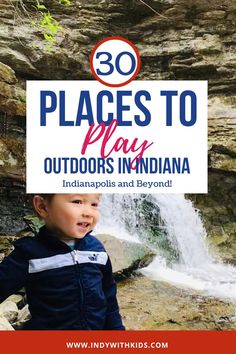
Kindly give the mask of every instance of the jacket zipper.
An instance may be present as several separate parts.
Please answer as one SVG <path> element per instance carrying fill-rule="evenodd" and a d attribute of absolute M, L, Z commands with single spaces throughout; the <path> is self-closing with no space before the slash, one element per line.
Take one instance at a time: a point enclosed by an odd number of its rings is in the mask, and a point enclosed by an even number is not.
<path fill-rule="evenodd" d="M 75 264 L 78 264 L 78 255 L 77 250 L 74 250 L 70 253 L 72 253 L 72 257 L 73 259 Z"/>
<path fill-rule="evenodd" d="M 75 266 L 76 272 L 78 273 L 77 282 L 78 280 L 78 285 L 80 293 L 80 306 L 81 320 L 83 324 L 84 327 L 84 324 L 87 329 L 87 327 L 86 322 L 84 318 L 83 313 L 82 307 L 84 302 L 84 297 L 82 285 L 81 281 L 81 277 L 79 264 L 78 255 L 78 251 L 76 250 L 74 250 L 71 252 L 72 256 Z"/>
<path fill-rule="evenodd" d="M 77 278 L 79 286 L 80 291 L 80 295 L 81 303 L 82 305 L 84 301 L 84 297 L 83 293 L 81 280 L 80 275 L 80 269 L 79 265 L 78 254 L 77 250 L 73 250 L 72 253 L 72 258 L 73 258 L 77 273 L 78 273 L 78 278 Z"/>

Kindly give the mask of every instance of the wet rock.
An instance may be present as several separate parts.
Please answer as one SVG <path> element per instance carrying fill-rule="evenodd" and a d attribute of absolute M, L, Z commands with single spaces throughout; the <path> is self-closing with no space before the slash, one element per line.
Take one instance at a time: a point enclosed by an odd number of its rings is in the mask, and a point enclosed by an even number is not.
<path fill-rule="evenodd" d="M 27 215 L 23 218 L 25 222 L 31 231 L 35 234 L 37 234 L 39 232 L 40 226 L 41 228 L 44 224 L 44 222 L 35 215 L 31 214 L 33 215 Z"/>
<path fill-rule="evenodd" d="M 6 63 L 12 67 L 14 67 L 14 71 L 18 71 L 22 74 L 30 73 L 31 75 L 36 74 L 37 74 L 37 71 L 32 64 L 27 56 L 23 54 L 23 51 L 21 52 L 17 51 L 19 50 L 14 50 L 8 47 L 6 47 L 0 49 L 0 57 L 2 62 Z"/>
<path fill-rule="evenodd" d="M 16 304 L 8 299 L 6 300 L 0 304 L 0 314 L 2 314 L 10 323 L 14 322 L 18 315 L 18 309 Z"/>
<path fill-rule="evenodd" d="M 208 182 L 208 194 L 188 195 L 193 201 L 195 206 L 200 210 L 204 225 L 207 231 L 208 238 L 207 238 L 214 254 L 218 255 L 219 258 L 228 263 L 236 264 L 236 206 L 235 208 L 236 192 L 235 188 L 236 182 L 236 176 L 230 171 L 226 172 L 214 169 L 209 171 Z"/>
<path fill-rule="evenodd" d="M 194 195 L 188 196 L 194 201 L 194 205 L 200 210 L 208 236 L 208 240 L 212 248 L 214 254 L 223 260 L 228 263 L 236 264 L 236 210 L 235 206 L 236 194 L 236 152 L 235 135 L 231 133 L 236 131 L 236 101 L 234 95 L 220 95 L 214 96 L 210 95 L 208 102 L 209 103 L 208 120 L 208 143 L 209 147 L 208 156 L 209 165 L 208 188 L 208 195 Z"/>
<path fill-rule="evenodd" d="M 1 179 L 11 178 L 24 180 L 25 176 L 25 143 L 24 139 L 25 129 L 23 125 L 26 121 L 18 117 L 25 117 L 26 108 L 25 103 L 25 96 L 26 98 L 25 90 L 20 85 L 15 76 L 15 72 L 8 66 L 0 62 L 0 192 L 1 200 L 4 201 L 3 193 L 4 183 L 1 182 Z"/>
<path fill-rule="evenodd" d="M 4 254 L 4 256 L 8 255 L 14 248 L 13 246 L 13 242 L 18 238 L 14 236 L 6 236 L 2 235 L 1 237 L 0 235 L 0 252 Z"/>
<path fill-rule="evenodd" d="M 19 311 L 17 320 L 16 321 L 13 325 L 15 329 L 21 329 L 23 326 L 31 317 L 28 307 L 28 305 L 26 305 Z"/>
<path fill-rule="evenodd" d="M 5 98 L 8 97 L 12 98 L 13 96 L 13 91 L 12 86 L 7 83 L 3 82 L 0 82 L 0 88 L 1 96 Z"/>
<path fill-rule="evenodd" d="M 22 303 L 23 303 L 23 296 L 19 294 L 15 294 L 10 296 L 7 298 L 7 301 L 10 301 L 16 304 L 18 308 L 20 308 Z"/>
<path fill-rule="evenodd" d="M 0 164 L 0 173 L 5 174 L 5 175 L 11 171 L 14 171 L 17 165 L 17 160 L 13 155 L 12 153 L 8 148 L 3 138 L 2 141 L 0 139 L 0 159 L 1 157 Z"/>
<path fill-rule="evenodd" d="M 0 62 L 0 81 L 1 81 L 5 82 L 9 84 L 13 84 L 17 82 L 17 81 L 14 70 L 8 66 Z"/>
<path fill-rule="evenodd" d="M 118 279 L 131 274 L 131 272 L 139 268 L 146 266 L 151 263 L 155 255 L 155 253 L 150 249 L 142 244 L 136 243 L 128 242 L 124 240 L 118 239 L 110 235 L 95 235 L 104 245 L 111 259 L 114 274 L 116 279 Z"/>
<path fill-rule="evenodd" d="M 208 112 L 209 116 L 208 124 L 209 128 L 209 144 L 210 156 L 211 152 L 229 156 L 235 164 L 235 157 L 236 149 L 234 137 L 232 133 L 236 128 L 236 101 L 234 95 L 229 95 L 225 97 L 223 96 L 210 96 L 208 101 L 209 103 L 209 108 Z M 214 150 L 211 150 L 213 145 L 215 146 Z M 226 171 L 232 171 L 229 167 Z M 218 149 L 218 151 L 215 150 Z"/>
<path fill-rule="evenodd" d="M 23 219 L 25 215 L 33 212 L 29 196 L 25 194 L 25 184 L 20 181 L 21 176 L 15 173 L 10 177 L 1 177 L 1 169 L 0 171 L 0 197 L 1 201 L 0 206 L 0 217 L 1 221 L 0 226 L 0 235 L 15 235 L 15 234 L 26 227 L 25 223 Z M 13 171 L 15 172 L 19 172 L 21 175 L 21 171 Z M 0 237 L 1 242 L 1 236 Z"/>
<path fill-rule="evenodd" d="M 0 331 L 3 330 L 14 330 L 14 329 L 6 318 L 0 314 Z"/>
<path fill-rule="evenodd" d="M 203 296 L 195 291 L 181 289 L 167 283 L 154 281 L 142 276 L 138 276 L 126 280 L 118 284 L 118 297 L 122 316 L 127 329 L 132 330 L 236 330 L 236 323 L 231 320 L 235 314 L 236 307 L 236 303 L 219 300 L 211 297 Z"/>
<path fill-rule="evenodd" d="M 210 19 L 211 21 L 215 21 L 217 19 L 223 19 L 226 15 L 226 11 L 220 10 L 214 10 L 216 11 L 211 11 L 203 13 L 201 17 L 204 19 Z"/>
<path fill-rule="evenodd" d="M 25 100 L 26 94 L 24 89 L 20 87 L 15 75 L 15 72 L 8 66 L 0 62 L 0 112 L 7 114 L 9 119 L 9 116 L 25 116 L 26 110 L 25 104 Z M 7 124 L 6 129 L 10 128 L 9 127 L 9 123 Z"/>
<path fill-rule="evenodd" d="M 5 14 L 1 29 L 1 35 L 2 47 L 0 53 L 0 60 L 9 65 L 21 75 L 29 75 L 49 79 L 73 79 L 78 77 L 83 78 L 91 77 L 90 71 L 83 68 L 89 68 L 89 54 L 91 49 L 98 40 L 110 35 L 120 35 L 129 38 L 137 44 L 144 56 L 142 71 L 146 79 L 151 79 L 154 70 L 157 76 L 172 78 L 174 72 L 166 66 L 162 65 L 163 55 L 174 61 L 179 56 L 192 58 L 197 61 L 207 63 L 214 66 L 214 73 L 223 66 L 227 58 L 235 59 L 234 51 L 224 43 L 224 36 L 233 43 L 235 15 L 235 5 L 233 1 L 227 1 L 227 6 L 221 7 L 215 3 L 207 4 L 202 1 L 151 1 L 151 9 L 141 2 L 93 1 L 81 1 L 81 5 L 73 4 L 67 7 L 51 1 L 48 7 L 60 24 L 62 29 L 56 34 L 56 42 L 51 52 L 46 50 L 43 41 L 43 34 L 37 26 L 33 27 L 30 23 L 39 16 L 32 6 L 31 0 L 24 3 L 28 15 L 20 6 L 13 20 L 14 1 L 10 6 L 2 5 L 2 10 Z M 229 77 L 235 77 L 235 64 L 230 68 Z M 153 69 L 154 64 L 152 58 L 156 59 L 157 64 L 160 59 L 160 64 Z M 221 81 L 227 83 L 226 77 L 222 76 Z M 190 72 L 186 74 L 195 77 L 196 74 Z M 224 56 L 224 60 L 219 57 L 219 53 Z M 210 86 L 214 84 L 214 80 L 210 80 Z M 156 39 L 160 45 L 156 47 Z M 183 78 L 186 73 L 182 73 Z M 149 42 L 152 46 L 148 47 Z"/>
<path fill-rule="evenodd" d="M 211 149 L 209 151 L 209 155 L 210 159 L 209 163 L 209 167 L 212 168 L 219 170 L 226 171 L 235 172 L 236 174 L 236 150 L 235 152 L 228 149 L 224 146 L 220 145 L 212 145 Z"/>

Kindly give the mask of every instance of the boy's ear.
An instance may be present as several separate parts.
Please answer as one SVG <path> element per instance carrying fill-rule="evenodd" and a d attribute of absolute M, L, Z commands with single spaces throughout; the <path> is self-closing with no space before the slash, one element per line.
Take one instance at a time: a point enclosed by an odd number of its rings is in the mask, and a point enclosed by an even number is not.
<path fill-rule="evenodd" d="M 35 195 L 33 198 L 33 205 L 36 212 L 42 219 L 46 218 L 48 214 L 47 208 L 46 201 L 44 198 L 39 195 Z"/>

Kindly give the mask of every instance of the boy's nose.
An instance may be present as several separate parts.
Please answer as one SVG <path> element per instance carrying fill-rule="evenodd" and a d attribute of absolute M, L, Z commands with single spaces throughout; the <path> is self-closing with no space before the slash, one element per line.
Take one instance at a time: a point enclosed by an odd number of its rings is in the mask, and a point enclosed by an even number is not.
<path fill-rule="evenodd" d="M 92 217 L 93 213 L 92 214 L 91 208 L 85 206 L 83 209 L 82 214 L 83 216 L 88 217 Z"/>

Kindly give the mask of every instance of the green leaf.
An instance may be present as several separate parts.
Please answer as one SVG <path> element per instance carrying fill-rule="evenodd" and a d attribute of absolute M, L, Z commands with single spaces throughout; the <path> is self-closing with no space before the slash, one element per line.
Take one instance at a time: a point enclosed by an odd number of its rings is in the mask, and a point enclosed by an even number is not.
<path fill-rule="evenodd" d="M 71 4 L 71 0 L 59 0 L 59 3 L 66 6 L 70 6 Z"/>
<path fill-rule="evenodd" d="M 46 10 L 48 9 L 44 6 L 46 5 L 37 4 L 36 8 L 37 8 L 38 11 Z"/>

